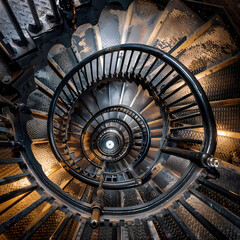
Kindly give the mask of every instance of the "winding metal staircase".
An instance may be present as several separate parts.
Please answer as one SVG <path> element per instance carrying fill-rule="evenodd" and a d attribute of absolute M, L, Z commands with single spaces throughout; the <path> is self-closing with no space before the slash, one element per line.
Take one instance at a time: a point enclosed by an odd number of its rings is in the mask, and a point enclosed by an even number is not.
<path fill-rule="evenodd" d="M 240 90 L 239 75 L 239 35 L 223 9 L 217 6 L 191 1 L 150 1 L 146 0 L 126 1 L 63 1 L 45 0 L 41 2 L 2 0 L 0 7 L 2 13 L 0 39 L 1 52 L 0 63 L 2 70 L 0 76 L 0 227 L 1 239 L 240 239 L 239 138 L 239 94 Z"/>

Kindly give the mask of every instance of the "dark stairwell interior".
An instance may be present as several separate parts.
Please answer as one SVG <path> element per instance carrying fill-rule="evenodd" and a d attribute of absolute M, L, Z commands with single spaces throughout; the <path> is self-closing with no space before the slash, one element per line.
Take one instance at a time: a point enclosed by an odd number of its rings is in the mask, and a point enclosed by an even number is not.
<path fill-rule="evenodd" d="M 61 0 L 57 3 L 53 0 L 0 0 L 0 196 L 0 239 L 188 239 L 240 239 L 240 227 L 240 85 L 239 37 L 236 11 L 231 12 L 236 21 L 231 20 L 224 8 L 205 1 L 175 0 L 166 1 L 134 0 L 101 1 L 95 0 Z M 236 1 L 232 1 L 227 5 L 230 10 Z"/>

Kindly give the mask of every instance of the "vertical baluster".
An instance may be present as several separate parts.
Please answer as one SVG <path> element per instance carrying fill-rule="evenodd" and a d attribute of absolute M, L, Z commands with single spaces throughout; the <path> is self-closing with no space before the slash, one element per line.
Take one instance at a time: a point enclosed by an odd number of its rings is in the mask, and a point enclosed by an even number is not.
<path fill-rule="evenodd" d="M 86 77 L 84 71 L 85 70 L 81 68 L 79 71 L 79 72 L 83 77 L 86 82 L 87 86 L 89 85 Z"/>
<path fill-rule="evenodd" d="M 13 40 L 17 45 L 22 46 L 26 46 L 28 45 L 28 41 L 23 32 L 18 21 L 9 4 L 8 0 L 2 0 L 2 3 L 7 13 L 9 18 L 10 18 L 11 22 L 13 25 L 20 39 L 13 39 Z"/>
<path fill-rule="evenodd" d="M 65 99 L 64 101 L 60 95 L 59 98 L 58 102 L 64 105 L 67 110 L 69 110 L 69 106 L 65 101 Z"/>
<path fill-rule="evenodd" d="M 154 65 L 155 65 L 158 60 L 158 58 L 156 58 L 153 63 L 152 63 L 150 67 L 143 78 L 146 79 L 146 78 L 152 69 Z"/>
<path fill-rule="evenodd" d="M 72 0 L 59 0 L 59 7 L 61 8 L 61 12 L 64 16 L 66 20 L 66 21 L 70 27 L 73 27 L 76 21 L 76 18 L 75 13 L 76 15 L 75 6 L 75 2 Z"/>
<path fill-rule="evenodd" d="M 32 33 L 37 33 L 42 30 L 43 27 L 41 21 L 39 19 L 35 4 L 33 0 L 27 0 L 28 4 L 32 14 L 35 24 L 29 24 L 29 31 L 34 32 Z"/>
<path fill-rule="evenodd" d="M 93 71 L 92 60 L 90 63 L 90 69 L 91 73 L 92 85 L 94 82 Z"/>
<path fill-rule="evenodd" d="M 159 75 L 167 66 L 167 63 L 163 63 L 165 64 L 161 67 L 160 68 L 159 70 L 155 75 L 150 81 L 152 83 Z"/>
<path fill-rule="evenodd" d="M 77 96 L 77 94 L 72 90 L 70 84 L 69 86 L 69 82 L 68 81 L 66 85 L 68 89 L 69 93 L 70 91 L 70 96 L 71 94 L 73 101 L 75 99 L 74 94 Z"/>
<path fill-rule="evenodd" d="M 175 94 L 182 89 L 188 85 L 185 83 L 184 83 L 171 92 L 166 96 L 163 98 L 161 99 L 164 101 Z"/>
<path fill-rule="evenodd" d="M 72 79 L 71 79 L 73 83 L 75 88 L 76 88 L 78 95 L 80 95 L 81 94 L 74 79 L 72 76 Z"/>
<path fill-rule="evenodd" d="M 123 56 L 121 65 L 119 73 L 122 75 L 123 75 L 122 72 L 123 67 L 126 55 L 126 51 L 125 49 Z"/>
<path fill-rule="evenodd" d="M 120 51 L 118 51 L 117 54 L 116 63 L 115 67 L 115 71 L 114 74 L 117 75 L 117 68 L 118 62 Z"/>
<path fill-rule="evenodd" d="M 58 104 L 56 106 L 61 112 L 67 116 L 67 112 L 64 110 L 63 110 L 62 106 L 61 108 Z"/>
<path fill-rule="evenodd" d="M 140 76 L 142 71 L 148 60 L 150 56 L 150 55 L 149 53 L 144 61 L 144 62 L 142 66 L 139 71 L 138 75 Z"/>
<path fill-rule="evenodd" d="M 80 71 L 77 71 L 77 72 L 79 79 L 81 87 L 82 88 L 81 90 L 82 92 L 84 88 L 83 85 L 82 80 L 80 75 Z"/>
<path fill-rule="evenodd" d="M 133 68 L 132 73 L 133 75 L 134 73 L 136 68 L 139 62 L 142 55 L 142 51 L 138 56 L 138 57 Z"/>
<path fill-rule="evenodd" d="M 60 18 L 57 7 L 56 2 L 55 0 L 49 0 L 53 14 L 53 19 L 52 16 L 48 15 L 47 16 L 49 20 L 53 20 L 54 18 L 55 22 L 59 22 L 60 20 Z"/>
<path fill-rule="evenodd" d="M 55 113 L 53 113 L 64 121 L 66 121 L 66 118 L 65 118 L 59 114 L 55 111 Z"/>
<path fill-rule="evenodd" d="M 83 74 L 86 79 L 86 81 L 89 87 L 89 85 L 90 85 L 87 73 L 86 69 L 86 65 L 84 65 Z"/>
<path fill-rule="evenodd" d="M 105 67 L 106 63 L 106 57 L 104 56 L 106 56 L 104 53 L 103 58 L 103 78 L 102 76 L 103 80 L 106 76 L 106 71 Z"/>
<path fill-rule="evenodd" d="M 176 70 L 172 69 L 159 81 L 155 87 L 157 88 L 160 84 L 164 82 L 164 81 Z"/>
<path fill-rule="evenodd" d="M 68 96 L 64 89 L 62 91 L 65 96 L 67 99 L 70 104 L 71 102 L 71 100 Z"/>
<path fill-rule="evenodd" d="M 167 89 L 172 86 L 178 81 L 182 78 L 181 77 L 180 75 L 177 75 L 171 79 L 168 83 L 162 86 L 160 90 L 161 94 L 164 94 Z"/>
<path fill-rule="evenodd" d="M 97 57 L 97 82 L 99 79 L 99 57 Z"/>
<path fill-rule="evenodd" d="M 128 73 L 131 63 L 132 58 L 134 53 L 134 51 L 132 51 L 130 56 L 127 68 L 126 73 Z"/>
<path fill-rule="evenodd" d="M 112 67 L 113 55 L 113 51 L 111 54 L 110 64 L 109 69 L 109 76 L 111 76 Z"/>

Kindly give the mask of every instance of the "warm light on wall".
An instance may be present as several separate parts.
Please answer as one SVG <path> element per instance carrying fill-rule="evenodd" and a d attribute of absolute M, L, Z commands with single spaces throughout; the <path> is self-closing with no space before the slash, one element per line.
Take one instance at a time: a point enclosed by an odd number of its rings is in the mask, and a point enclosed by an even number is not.
<path fill-rule="evenodd" d="M 217 133 L 218 135 L 223 136 L 229 136 L 228 132 L 220 130 L 218 130 Z"/>

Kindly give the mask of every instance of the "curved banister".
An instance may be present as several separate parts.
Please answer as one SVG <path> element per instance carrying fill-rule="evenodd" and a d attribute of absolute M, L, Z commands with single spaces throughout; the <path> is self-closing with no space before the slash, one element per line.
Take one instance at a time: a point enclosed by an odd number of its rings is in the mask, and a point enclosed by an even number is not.
<path fill-rule="evenodd" d="M 154 90 L 159 97 L 160 101 L 162 94 L 161 89 L 165 90 L 180 80 L 181 78 L 185 83 L 185 84 L 190 90 L 195 99 L 195 103 L 190 104 L 182 109 L 184 110 L 196 105 L 199 109 L 202 120 L 202 124 L 204 128 L 204 136 L 202 142 L 202 146 L 200 150 L 204 157 L 208 158 L 214 153 L 216 145 L 216 127 L 214 117 L 209 103 L 205 93 L 197 80 L 187 68 L 177 60 L 168 54 L 158 49 L 149 46 L 137 44 L 124 44 L 103 49 L 86 58 L 71 70 L 63 79 L 57 88 L 52 99 L 49 111 L 48 124 L 48 134 L 51 147 L 57 159 L 64 162 L 68 165 L 69 159 L 64 159 L 59 151 L 58 151 L 54 134 L 54 115 L 57 107 L 59 110 L 58 102 L 63 100 L 60 95 L 62 91 L 66 95 L 63 89 L 66 86 L 72 97 L 72 99 L 67 100 L 67 111 L 61 117 L 64 121 L 64 115 L 68 116 L 70 113 L 75 100 L 84 89 L 108 77 L 127 78 L 135 79 L 139 84 L 148 85 L 150 89 Z M 152 82 L 158 78 L 158 74 L 168 65 L 172 69 L 168 75 L 161 79 L 161 84 L 153 85 Z M 157 61 L 163 66 L 154 77 L 155 78 L 148 82 L 147 74 L 149 76 Z M 174 71 L 177 73 L 165 86 L 163 83 Z M 152 56 L 155 59 L 151 65 L 147 67 L 147 63 Z M 210 167 L 201 159 L 198 160 L 203 162 L 198 165 L 205 167 Z M 128 51 L 131 52 L 128 62 L 126 61 L 127 57 L 126 56 Z M 76 73 L 78 77 L 80 89 L 78 87 L 76 81 Z M 147 72 L 142 76 L 143 68 L 147 68 Z M 92 66 L 97 63 L 95 73 Z M 146 57 L 142 62 L 140 61 L 145 53 Z M 137 58 L 133 58 L 134 53 L 138 53 Z M 158 85 L 161 85 L 162 85 L 159 91 L 157 89 Z M 85 87 L 82 81 L 83 77 L 85 80 Z M 123 72 L 124 64 L 127 71 Z M 116 52 L 117 56 L 113 57 Z M 115 72 L 112 74 L 112 69 Z"/>

